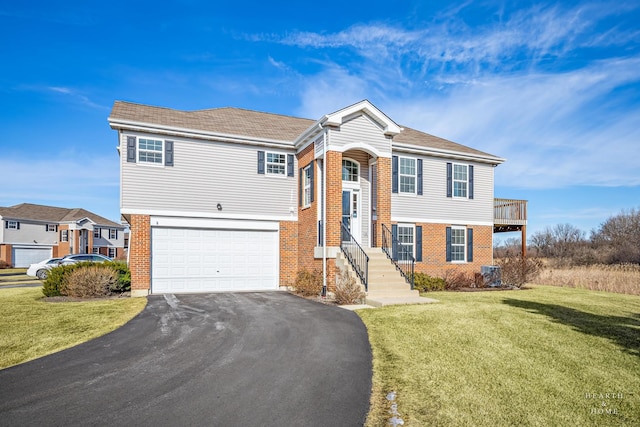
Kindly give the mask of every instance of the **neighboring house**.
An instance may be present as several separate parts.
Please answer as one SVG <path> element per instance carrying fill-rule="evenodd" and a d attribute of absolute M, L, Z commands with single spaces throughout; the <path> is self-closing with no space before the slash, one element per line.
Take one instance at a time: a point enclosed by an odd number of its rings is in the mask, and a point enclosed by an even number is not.
<path fill-rule="evenodd" d="M 99 253 L 114 258 L 123 257 L 125 227 L 119 224 L 83 209 L 71 209 L 24 203 L 10 207 L 0 207 L 0 259 L 13 267 L 25 267 L 50 257 L 61 257 L 68 254 L 87 253 Z"/>
<path fill-rule="evenodd" d="M 493 231 L 525 230 L 526 217 L 509 215 L 499 222 L 494 216 L 495 206 L 515 206 L 521 213 L 524 201 L 494 201 L 494 168 L 505 159 L 399 125 L 366 100 L 313 120 L 234 108 L 183 111 L 116 101 L 108 121 L 118 134 L 121 163 L 121 213 L 131 228 L 129 249 L 133 296 L 151 293 L 275 289 L 292 284 L 299 269 L 326 269 L 330 290 L 335 272 L 336 255 L 354 240 L 367 252 L 384 245 L 394 259 L 415 260 L 415 270 L 436 275 L 453 268 L 470 273 L 480 272 L 481 266 L 493 264 L 492 247 Z"/>

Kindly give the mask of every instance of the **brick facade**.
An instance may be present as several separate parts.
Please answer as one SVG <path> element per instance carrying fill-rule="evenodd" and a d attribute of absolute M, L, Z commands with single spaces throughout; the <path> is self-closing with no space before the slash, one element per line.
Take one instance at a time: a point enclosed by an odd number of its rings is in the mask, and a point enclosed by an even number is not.
<path fill-rule="evenodd" d="M 391 173 L 391 158 L 378 158 L 376 163 L 377 171 L 377 180 L 376 193 L 377 199 L 377 220 L 375 225 L 376 245 L 378 247 L 382 247 L 382 223 L 388 227 L 391 225 L 391 196 L 392 192 L 391 185 L 392 180 Z"/>
<path fill-rule="evenodd" d="M 12 254 L 12 245 L 10 244 L 1 244 L 0 247 L 0 260 L 5 262 L 7 265 L 11 266 L 13 265 Z"/>
<path fill-rule="evenodd" d="M 493 226 L 467 226 L 473 230 L 473 262 L 458 263 L 446 262 L 446 229 L 448 225 L 444 224 L 417 223 L 416 225 L 422 226 L 422 262 L 416 262 L 415 268 L 417 272 L 421 272 L 434 276 L 442 277 L 446 271 L 451 270 L 463 271 L 469 273 L 480 272 L 481 266 L 486 265 L 492 265 L 493 261 L 493 252 L 492 248 Z"/>
<path fill-rule="evenodd" d="M 320 185 L 318 162 L 314 161 L 314 189 L 313 202 L 307 207 L 303 206 L 303 201 L 304 195 L 300 193 L 298 204 L 298 269 L 305 269 L 311 271 L 315 269 L 322 268 L 321 263 L 313 258 L 314 249 L 317 245 L 318 213 L 319 200 L 321 196 L 319 189 Z M 298 154 L 298 167 L 300 172 L 310 164 L 314 159 L 314 145 L 312 143 Z M 299 187 L 304 178 L 303 173 L 299 173 L 298 178 Z"/>
<path fill-rule="evenodd" d="M 131 288 L 132 296 L 137 296 L 148 295 L 150 288 L 151 262 L 151 236 L 150 215 L 131 215 L 130 226 L 131 233 L 130 248 L 129 246 L 130 254 L 129 266 L 131 273 Z"/>
<path fill-rule="evenodd" d="M 295 280 L 298 269 L 298 251 L 299 243 L 298 232 L 299 224 L 294 221 L 281 221 L 279 231 L 280 271 L 279 282 L 280 286 L 292 286 Z"/>

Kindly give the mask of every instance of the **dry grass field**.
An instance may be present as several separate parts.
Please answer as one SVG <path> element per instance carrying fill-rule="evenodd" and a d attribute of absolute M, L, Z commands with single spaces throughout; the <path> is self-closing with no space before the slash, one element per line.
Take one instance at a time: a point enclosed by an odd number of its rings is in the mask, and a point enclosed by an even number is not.
<path fill-rule="evenodd" d="M 539 278 L 535 280 L 535 283 L 546 285 L 558 286 L 635 295 L 640 296 L 640 265 L 634 264 L 624 264 L 622 265 L 599 265 L 568 267 L 554 267 L 547 265 L 543 270 Z"/>

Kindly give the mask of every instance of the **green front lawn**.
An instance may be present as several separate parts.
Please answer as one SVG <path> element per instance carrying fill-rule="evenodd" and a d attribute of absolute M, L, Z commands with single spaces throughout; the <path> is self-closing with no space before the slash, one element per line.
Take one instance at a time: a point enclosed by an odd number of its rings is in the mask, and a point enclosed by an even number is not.
<path fill-rule="evenodd" d="M 536 286 L 529 290 L 467 293 L 441 292 L 428 294 L 441 302 L 435 304 L 388 307 L 358 312 L 368 329 L 374 356 L 374 390 L 368 426 L 384 426 L 391 417 L 391 404 L 397 403 L 397 411 L 407 426 L 513 426 L 517 425 L 564 426 L 640 425 L 640 297 L 564 288 Z M 389 392 L 397 392 L 397 399 L 391 402 L 385 398 Z"/>
<path fill-rule="evenodd" d="M 65 349 L 113 331 L 135 317 L 146 306 L 146 298 L 126 298 L 81 302 L 48 303 L 42 300 L 42 288 L 37 288 L 20 288 L 0 289 L 0 369 Z"/>

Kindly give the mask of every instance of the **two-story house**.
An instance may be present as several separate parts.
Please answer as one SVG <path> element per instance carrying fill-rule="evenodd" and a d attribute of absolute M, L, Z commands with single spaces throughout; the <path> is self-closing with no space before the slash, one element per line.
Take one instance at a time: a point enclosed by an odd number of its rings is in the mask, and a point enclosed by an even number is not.
<path fill-rule="evenodd" d="M 116 101 L 109 118 L 110 127 L 118 131 L 121 172 L 121 212 L 131 228 L 129 247 L 133 294 L 254 290 L 275 289 L 292 284 L 299 269 L 323 269 L 329 290 L 333 287 L 336 258 L 346 257 L 367 287 L 367 260 L 382 249 L 408 278 L 412 270 L 439 276 L 449 268 L 478 273 L 483 265 L 492 265 L 492 237 L 496 224 L 494 216 L 494 168 L 505 159 L 406 127 L 402 127 L 366 100 L 313 120 L 234 108 L 183 111 Z M 522 229 L 526 221 L 506 222 Z"/>
<path fill-rule="evenodd" d="M 91 212 L 80 208 L 71 209 L 24 203 L 14 206 L 0 208 L 0 260 L 14 267 L 25 267 L 51 257 L 62 257 L 67 254 L 88 253 L 97 253 L 114 258 L 120 258 L 124 256 L 125 227 Z"/>

